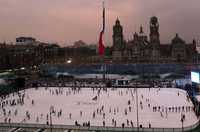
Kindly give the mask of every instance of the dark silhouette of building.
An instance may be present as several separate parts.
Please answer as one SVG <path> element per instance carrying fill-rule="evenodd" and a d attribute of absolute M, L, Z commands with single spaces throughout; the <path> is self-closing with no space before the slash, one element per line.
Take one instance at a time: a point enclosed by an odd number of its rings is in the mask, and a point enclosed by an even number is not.
<path fill-rule="evenodd" d="M 29 37 L 20 37 L 16 38 L 16 44 L 12 44 L 0 43 L 0 70 L 5 69 L 18 69 L 24 67 L 31 67 L 38 66 L 44 64 L 63 64 L 67 63 L 67 60 L 72 59 L 72 63 L 77 64 L 83 64 L 88 63 L 88 58 L 96 55 L 96 49 L 91 46 L 86 45 L 83 41 L 78 41 L 76 42 L 76 46 L 70 47 L 61 47 L 57 44 L 53 43 L 45 43 L 37 41 L 36 40 L 35 38 Z"/>
<path fill-rule="evenodd" d="M 0 69 L 10 69 L 26 67 L 39 66 L 37 65 L 48 63 L 55 63 L 60 61 L 59 56 L 59 52 L 61 48 L 57 45 L 56 44 L 52 44 L 38 43 L 37 41 L 37 45 L 33 43 L 31 44 L 18 44 L 14 45 L 8 44 L 0 44 Z M 64 56 L 63 54 L 62 56 Z"/>

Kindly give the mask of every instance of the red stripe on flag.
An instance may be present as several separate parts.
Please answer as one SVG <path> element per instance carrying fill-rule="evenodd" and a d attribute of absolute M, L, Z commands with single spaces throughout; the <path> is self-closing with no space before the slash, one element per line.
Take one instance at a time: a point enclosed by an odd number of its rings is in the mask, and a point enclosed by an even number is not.
<path fill-rule="evenodd" d="M 99 55 L 104 55 L 104 52 L 105 48 L 103 42 L 103 31 L 100 32 L 99 42 L 99 46 L 98 51 Z"/>

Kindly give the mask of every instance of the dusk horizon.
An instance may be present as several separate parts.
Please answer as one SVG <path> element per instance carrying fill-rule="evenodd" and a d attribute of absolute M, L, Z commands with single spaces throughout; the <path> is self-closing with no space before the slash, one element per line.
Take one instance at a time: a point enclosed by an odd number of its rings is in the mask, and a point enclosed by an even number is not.
<path fill-rule="evenodd" d="M 19 1 L 15 0 L 10 1 L 0 0 L 0 15 L 1 19 L 0 30 L 0 42 L 15 42 L 15 37 L 26 36 L 35 37 L 38 41 L 56 43 L 62 46 L 72 45 L 76 40 L 82 40 L 88 44 L 97 44 L 102 22 L 102 0 L 84 0 L 84 2 L 79 0 L 74 1 L 72 0 L 65 1 L 65 0 L 56 1 L 50 0 L 37 1 L 33 0 L 23 0 Z M 127 0 L 123 1 L 119 0 L 105 0 L 106 17 L 105 40 L 105 46 L 112 46 L 112 27 L 118 17 L 123 27 L 125 40 L 132 40 L 134 32 L 138 32 L 141 25 L 143 26 L 145 34 L 149 37 L 149 21 L 152 16 L 157 16 L 159 20 L 161 43 L 170 43 L 172 38 L 174 38 L 175 34 L 179 33 L 180 37 L 188 43 L 191 43 L 194 38 L 199 42 L 199 35 L 200 31 L 197 27 L 200 22 L 200 18 L 197 17 L 200 10 L 198 6 L 200 2 L 197 0 L 190 1 L 184 0 L 169 1 L 159 0 L 144 1 L 146 0 Z"/>

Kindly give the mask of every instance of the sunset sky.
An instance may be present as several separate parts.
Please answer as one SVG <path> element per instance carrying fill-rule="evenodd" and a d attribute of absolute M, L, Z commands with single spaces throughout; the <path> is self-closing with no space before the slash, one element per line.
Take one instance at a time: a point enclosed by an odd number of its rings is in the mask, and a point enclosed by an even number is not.
<path fill-rule="evenodd" d="M 40 41 L 49 42 L 57 42 L 63 46 L 71 45 L 75 40 L 82 40 L 88 43 L 96 43 L 98 40 L 99 33 L 101 29 L 102 15 L 102 0 L 0 0 L 0 41 L 14 42 L 16 37 L 21 36 L 31 36 L 36 38 Z M 126 40 L 131 39 L 134 32 L 139 30 L 140 25 L 143 25 L 145 33 L 149 35 L 149 21 L 150 17 L 155 15 L 159 18 L 160 28 L 161 42 L 166 43 L 170 42 L 177 32 L 179 33 L 182 38 L 188 42 L 191 42 L 193 38 L 200 39 L 200 0 L 105 0 L 106 14 L 106 22 L 105 39 L 106 45 L 112 45 L 112 27 L 117 17 L 119 18 L 124 28 L 124 35 Z"/>

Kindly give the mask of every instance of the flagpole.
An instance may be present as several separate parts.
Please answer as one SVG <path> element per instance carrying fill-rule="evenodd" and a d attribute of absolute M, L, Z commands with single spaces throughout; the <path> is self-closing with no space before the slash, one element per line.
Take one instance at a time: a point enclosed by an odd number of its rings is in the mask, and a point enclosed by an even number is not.
<path fill-rule="evenodd" d="M 106 71 L 104 60 L 105 55 L 103 53 L 102 58 L 103 72 L 103 82 L 105 83 L 106 82 L 105 77 L 105 71 L 106 73 L 105 69 Z M 103 17 L 102 15 L 103 19 L 103 34 L 105 31 L 105 9 L 104 0 L 102 4 L 103 6 Z"/>
<path fill-rule="evenodd" d="M 102 81 L 105 82 L 105 73 L 104 69 L 105 71 L 104 60 L 104 52 L 105 48 L 103 42 L 103 37 L 105 29 L 105 13 L 104 0 L 102 4 L 103 6 L 103 17 L 102 15 L 103 20 L 102 23 L 103 21 L 102 25 L 103 23 L 102 31 L 101 29 L 99 40 L 99 49 L 98 50 L 100 57 L 101 62 L 99 63 L 101 63 L 102 71 Z"/>
<path fill-rule="evenodd" d="M 103 34 L 105 30 L 105 7 L 104 0 L 102 4 L 103 6 L 103 17 L 102 15 L 103 19 Z"/>

